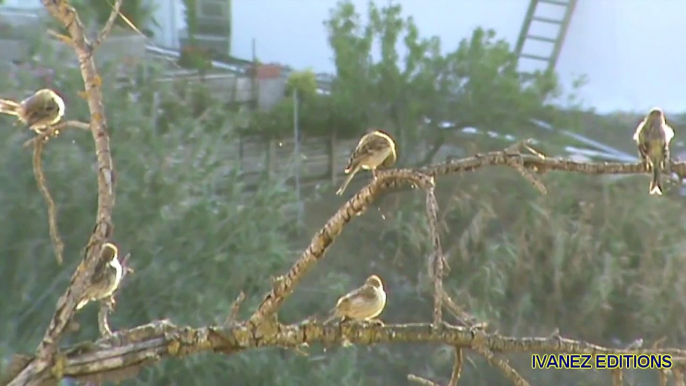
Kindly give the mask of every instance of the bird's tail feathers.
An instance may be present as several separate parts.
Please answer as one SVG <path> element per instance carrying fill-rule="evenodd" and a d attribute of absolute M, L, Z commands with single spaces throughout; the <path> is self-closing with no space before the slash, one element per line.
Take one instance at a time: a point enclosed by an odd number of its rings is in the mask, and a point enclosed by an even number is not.
<path fill-rule="evenodd" d="M 341 186 L 337 191 L 336 194 L 340 196 L 344 191 L 347 187 L 348 185 L 351 181 L 355 174 L 356 174 L 357 170 L 356 169 L 347 175 L 345 180 Z"/>
<path fill-rule="evenodd" d="M 12 100 L 2 99 L 0 99 L 0 113 L 2 113 L 15 116 L 18 115 L 18 111 L 21 106 L 20 104 Z"/>
<path fill-rule="evenodd" d="M 650 186 L 650 195 L 662 195 L 661 177 L 662 169 L 661 165 L 657 162 L 653 164 L 652 169 L 653 174 Z"/>

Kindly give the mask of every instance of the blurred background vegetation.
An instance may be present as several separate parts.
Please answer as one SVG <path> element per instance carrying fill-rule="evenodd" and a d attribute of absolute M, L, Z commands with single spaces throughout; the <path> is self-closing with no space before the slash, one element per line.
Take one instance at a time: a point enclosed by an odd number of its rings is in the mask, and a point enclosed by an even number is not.
<path fill-rule="evenodd" d="M 303 131 L 311 135 L 359 136 L 369 126 L 383 127 L 398 139 L 402 165 L 419 165 L 440 161 L 441 148 L 454 157 L 503 148 L 510 143 L 486 134 L 486 130 L 519 138 L 536 137 L 545 153 L 558 156 L 570 140 L 553 132 L 543 132 L 528 122 L 532 117 L 634 151 L 631 139 L 636 117 L 599 117 L 578 107 L 561 110 L 549 102 L 560 95 L 575 103 L 574 90 L 562 91 L 554 74 L 518 75 L 512 49 L 493 32 L 477 29 L 454 50 L 441 48 L 438 38 L 424 38 L 398 5 L 371 7 L 363 16 L 348 3 L 340 3 L 325 24 L 338 72 L 330 95 L 319 95 L 312 72 L 297 72 L 289 79 L 287 97 L 274 110 L 250 112 L 248 118 L 229 109 L 201 84 L 170 87 L 151 81 L 163 71 L 151 65 L 133 69 L 125 83 L 116 80 L 121 67 L 113 62 L 101 66 L 117 181 L 114 238 L 136 269 L 121 289 L 111 323 L 116 330 L 166 318 L 178 324 L 198 326 L 224 321 L 235 296 L 242 290 L 248 295 L 240 317 L 246 317 L 260 301 L 271 277 L 287 270 L 315 233 L 343 202 L 329 182 L 304 190 L 305 219 L 297 228 L 286 210 L 297 200 L 288 176 L 273 176 L 250 189 L 242 182 L 240 166 L 227 159 L 226 149 L 242 134 L 276 137 L 292 135 L 292 89 L 299 90 Z M 686 314 L 686 282 L 678 268 L 684 264 L 682 199 L 673 190 L 663 199 L 647 197 L 648 176 L 621 178 L 554 173 L 542 177 L 550 193 L 542 196 L 514 170 L 494 168 L 438 180 L 438 193 L 444 245 L 452 270 L 444 285 L 459 305 L 503 334 L 519 336 L 548 335 L 557 327 L 563 336 L 620 348 L 641 337 L 647 344 L 666 336 L 665 346 L 682 346 L 686 332 L 679 322 Z M 9 222 L 0 236 L 0 355 L 4 367 L 13 353 L 34 350 L 78 261 L 93 226 L 96 203 L 93 144 L 89 134 L 68 130 L 47 146 L 43 159 L 49 186 L 58 205 L 59 227 L 66 245 L 64 266 L 57 266 L 48 233 L 45 205 L 32 174 L 30 151 L 20 145 L 30 134 L 2 117 L 0 171 L 0 216 Z M 341 294 L 357 286 L 372 272 L 382 275 L 390 298 L 382 319 L 387 323 L 430 322 L 432 302 L 425 275 L 425 258 L 430 249 L 421 193 L 407 191 L 383 197 L 371 210 L 351 224 L 283 308 L 280 319 L 287 323 L 326 313 Z M 123 382 L 128 385 L 206 385 L 217 384 L 294 386 L 299 385 L 406 385 L 409 372 L 447 383 L 453 356 L 450 347 L 399 344 L 346 348 L 311 347 L 309 357 L 278 349 L 252 351 L 232 356 L 202 355 L 167 361 L 142 371 L 137 379 Z M 56 70 L 50 80 L 26 68 L 0 79 L 3 91 L 18 96 L 46 86 L 59 90 L 67 102 L 69 119 L 87 119 L 87 106 L 76 93 L 84 87 L 78 69 L 67 65 L 39 43 L 40 63 Z M 605 372 L 532 371 L 528 353 L 507 356 L 531 384 L 587 385 L 608 384 L 610 375 Z M 468 354 L 463 384 L 510 384 L 479 358 Z M 80 330 L 64 338 L 64 345 L 97 337 L 96 305 L 77 314 Z M 645 371 L 626 374 L 635 385 L 657 382 L 657 373 Z M 466 136 L 456 129 L 440 128 L 442 121 L 483 129 L 481 134 Z M 398 46 L 409 53 L 400 57 Z"/>

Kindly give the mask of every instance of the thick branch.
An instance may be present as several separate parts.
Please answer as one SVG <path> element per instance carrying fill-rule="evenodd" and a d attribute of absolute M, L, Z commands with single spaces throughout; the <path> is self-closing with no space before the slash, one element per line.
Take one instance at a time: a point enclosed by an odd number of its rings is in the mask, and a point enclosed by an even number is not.
<path fill-rule="evenodd" d="M 507 166 L 517 169 L 520 165 L 535 172 L 543 173 L 549 171 L 563 171 L 597 175 L 602 174 L 641 174 L 646 173 L 645 166 L 640 163 L 591 163 L 577 162 L 566 159 L 556 158 L 542 158 L 536 155 L 519 154 L 502 151 L 494 151 L 444 163 L 427 166 L 418 170 L 421 172 L 435 177 L 437 176 L 461 173 L 467 171 L 473 171 L 484 166 Z M 673 172 L 679 175 L 686 175 L 686 162 L 672 162 L 671 167 Z"/>
<path fill-rule="evenodd" d="M 440 241 L 438 221 L 438 206 L 434 191 L 433 177 L 431 180 L 431 185 L 426 188 L 426 209 L 429 225 L 430 236 L 432 240 L 433 252 L 430 256 L 428 269 L 429 277 L 433 278 L 434 286 L 434 305 L 433 324 L 437 327 L 442 323 L 442 304 L 444 292 L 443 287 L 444 265 L 444 258 Z"/>
<path fill-rule="evenodd" d="M 614 353 L 686 355 L 686 350 L 666 349 L 624 350 L 607 348 L 580 341 L 556 337 L 536 338 L 517 338 L 491 334 L 475 335 L 467 328 L 443 324 L 442 328 L 434 329 L 430 323 L 414 324 L 381 325 L 370 323 L 323 324 L 315 320 L 293 325 L 278 325 L 270 335 L 257 337 L 255 328 L 249 322 L 239 323 L 229 326 L 210 326 L 199 328 L 177 326 L 165 321 L 158 321 L 129 330 L 117 332 L 113 335 L 93 343 L 81 343 L 60 353 L 61 375 L 75 378 L 128 369 L 147 365 L 155 360 L 167 357 L 182 356 L 211 351 L 226 353 L 234 353 L 247 349 L 262 347 L 298 347 L 306 344 L 341 345 L 345 339 L 354 344 L 363 345 L 417 342 L 444 343 L 457 348 L 488 352 L 491 359 L 506 365 L 503 361 L 492 357 L 493 352 L 579 353 L 586 354 Z"/>

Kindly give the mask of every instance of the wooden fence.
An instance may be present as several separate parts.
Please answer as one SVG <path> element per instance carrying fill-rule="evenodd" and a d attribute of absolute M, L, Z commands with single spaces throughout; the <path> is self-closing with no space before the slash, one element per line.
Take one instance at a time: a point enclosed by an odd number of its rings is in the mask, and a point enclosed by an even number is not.
<path fill-rule="evenodd" d="M 357 139 L 338 139 L 334 134 L 327 137 L 301 137 L 298 154 L 295 153 L 295 142 L 293 138 L 269 140 L 257 137 L 242 136 L 236 142 L 226 153 L 235 155 L 234 159 L 239 162 L 244 180 L 248 185 L 256 184 L 260 179 L 280 176 L 289 179 L 294 178 L 297 170 L 300 174 L 300 181 L 304 184 L 318 183 L 324 181 L 330 181 L 335 184 L 342 175 L 349 156 L 357 143 Z"/>

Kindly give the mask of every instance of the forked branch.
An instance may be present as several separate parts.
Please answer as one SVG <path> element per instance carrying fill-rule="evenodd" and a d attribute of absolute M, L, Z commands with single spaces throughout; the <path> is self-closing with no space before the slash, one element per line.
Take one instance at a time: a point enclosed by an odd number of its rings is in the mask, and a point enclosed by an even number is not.
<path fill-rule="evenodd" d="M 97 179 L 98 185 L 98 205 L 94 230 L 86 248 L 85 257 L 72 276 L 70 284 L 65 293 L 58 300 L 55 313 L 37 350 L 37 357 L 17 375 L 10 384 L 11 386 L 39 384 L 51 376 L 48 370 L 54 364 L 56 348 L 61 336 L 74 313 L 77 300 L 82 294 L 90 280 L 101 255 L 100 251 L 103 244 L 111 235 L 113 227 L 111 217 L 114 200 L 114 175 L 101 88 L 102 81 L 97 72 L 93 57 L 93 48 L 84 33 L 84 27 L 77 13 L 67 0 L 41 0 L 47 11 L 65 27 L 69 36 L 64 40 L 75 50 L 85 86 L 85 93 L 90 113 L 90 130 L 94 140 L 98 171 Z"/>

